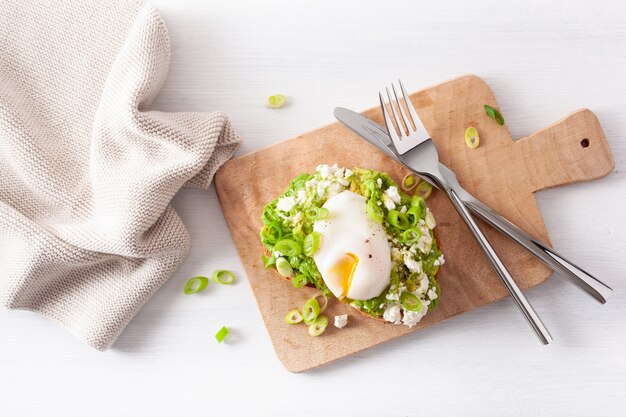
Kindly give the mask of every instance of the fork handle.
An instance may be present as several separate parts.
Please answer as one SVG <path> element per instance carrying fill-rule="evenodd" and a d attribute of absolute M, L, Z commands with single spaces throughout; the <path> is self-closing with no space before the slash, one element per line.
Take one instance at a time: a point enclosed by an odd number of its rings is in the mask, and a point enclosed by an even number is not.
<path fill-rule="evenodd" d="M 477 240 L 484 251 L 509 292 L 512 298 L 543 345 L 547 345 L 552 341 L 552 337 L 528 300 L 517 285 L 491 245 L 470 214 L 463 202 L 453 188 L 443 186 L 454 206 Z"/>

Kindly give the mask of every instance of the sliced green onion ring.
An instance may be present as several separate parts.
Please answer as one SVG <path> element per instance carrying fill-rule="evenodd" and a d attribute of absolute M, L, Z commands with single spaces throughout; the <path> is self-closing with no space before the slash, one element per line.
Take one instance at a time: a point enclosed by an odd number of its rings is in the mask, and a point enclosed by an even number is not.
<path fill-rule="evenodd" d="M 467 146 L 471 149 L 475 149 L 479 146 L 480 142 L 480 139 L 477 132 L 476 128 L 470 126 L 466 129 L 465 134 L 465 141 Z"/>
<path fill-rule="evenodd" d="M 276 262 L 276 258 L 272 255 L 269 257 L 268 257 L 264 255 L 262 257 L 262 261 L 266 269 L 268 269 L 273 266 L 274 266 Z"/>
<path fill-rule="evenodd" d="M 261 239 L 272 245 L 274 245 L 277 241 L 281 239 L 283 235 L 283 231 L 279 222 L 273 222 L 267 225 L 262 229 L 261 235 Z"/>
<path fill-rule="evenodd" d="M 422 234 L 420 230 L 416 228 L 412 227 L 404 231 L 403 232 L 401 236 L 403 242 L 407 243 L 408 244 L 413 244 L 418 242 Z"/>
<path fill-rule="evenodd" d="M 293 256 L 297 256 L 301 254 L 302 250 L 301 246 L 295 240 L 289 239 L 282 239 L 275 244 L 274 249 L 276 251 L 278 251 L 284 255 L 291 257 Z"/>
<path fill-rule="evenodd" d="M 289 262 L 283 257 L 279 257 L 276 261 L 276 268 L 279 274 L 284 277 L 290 277 L 293 273 L 293 269 Z"/>
<path fill-rule="evenodd" d="M 305 324 L 312 324 L 316 319 L 320 313 L 320 307 L 318 302 L 316 298 L 311 298 L 305 303 L 302 309 L 302 313 L 303 319 Z"/>
<path fill-rule="evenodd" d="M 305 238 L 304 243 L 304 254 L 307 256 L 311 256 L 316 253 L 319 248 L 320 244 L 320 234 L 317 232 L 312 232 Z"/>
<path fill-rule="evenodd" d="M 234 275 L 231 271 L 227 270 L 217 270 L 212 273 L 212 278 L 214 282 L 225 285 L 229 285 L 233 283 L 234 283 L 235 279 Z"/>
<path fill-rule="evenodd" d="M 421 310 L 422 306 L 420 299 L 414 294 L 409 292 L 404 291 L 400 296 L 400 301 L 403 307 L 407 310 L 415 312 L 419 312 Z"/>
<path fill-rule="evenodd" d="M 404 214 L 397 210 L 390 210 L 388 213 L 387 218 L 389 222 L 392 226 L 402 230 L 409 228 L 410 224 L 407 216 Z"/>
<path fill-rule="evenodd" d="M 416 189 L 415 194 L 425 200 L 426 199 L 431 195 L 432 191 L 433 188 L 431 184 L 425 181 L 421 181 L 418 185 Z"/>
<path fill-rule="evenodd" d="M 312 295 L 314 296 L 311 298 L 317 300 L 319 307 L 319 314 L 320 314 L 326 310 L 328 303 L 328 299 L 321 290 Z"/>
<path fill-rule="evenodd" d="M 294 309 L 290 311 L 289 311 L 285 317 L 284 320 L 287 324 L 296 324 L 302 322 L 303 318 L 301 314 L 298 309 Z"/>
<path fill-rule="evenodd" d="M 427 207 L 424 198 L 423 198 L 417 194 L 416 194 L 412 197 L 411 202 L 412 209 L 414 207 L 418 207 L 419 209 L 420 214 L 419 218 L 424 218 L 426 214 L 426 211 Z"/>
<path fill-rule="evenodd" d="M 197 276 L 189 279 L 184 288 L 184 293 L 188 295 L 194 294 L 203 291 L 207 287 L 209 283 L 209 278 L 202 276 Z"/>
<path fill-rule="evenodd" d="M 222 343 L 224 340 L 229 334 L 230 333 L 228 329 L 224 326 L 216 333 L 215 337 L 218 342 L 218 343 Z"/>
<path fill-rule="evenodd" d="M 307 277 L 303 274 L 297 274 L 291 281 L 294 287 L 296 288 L 300 288 L 304 286 L 308 283 L 308 281 Z"/>
<path fill-rule="evenodd" d="M 276 94 L 268 97 L 266 101 L 266 106 L 270 108 L 275 109 L 282 107 L 286 102 L 286 96 L 282 94 Z"/>
<path fill-rule="evenodd" d="M 378 204 L 378 200 L 371 198 L 368 202 L 366 208 L 367 213 L 376 223 L 382 224 L 384 217 L 384 213 L 382 209 Z"/>
<path fill-rule="evenodd" d="M 326 219 L 329 215 L 329 210 L 323 207 L 312 206 L 308 208 L 307 208 L 305 212 L 305 217 L 310 220 L 313 221 L 321 220 Z"/>
<path fill-rule="evenodd" d="M 405 191 L 409 191 L 413 189 L 418 183 L 415 179 L 412 174 L 407 174 L 403 179 L 401 184 L 401 188 Z"/>
<path fill-rule="evenodd" d="M 415 227 L 422 216 L 423 215 L 422 210 L 420 206 L 411 206 L 407 211 L 405 214 L 407 217 L 410 227 Z"/>
<path fill-rule="evenodd" d="M 317 336 L 321 335 L 326 329 L 328 325 L 328 318 L 325 316 L 319 316 L 314 322 L 310 324 L 309 329 L 309 335 L 316 337 Z"/>

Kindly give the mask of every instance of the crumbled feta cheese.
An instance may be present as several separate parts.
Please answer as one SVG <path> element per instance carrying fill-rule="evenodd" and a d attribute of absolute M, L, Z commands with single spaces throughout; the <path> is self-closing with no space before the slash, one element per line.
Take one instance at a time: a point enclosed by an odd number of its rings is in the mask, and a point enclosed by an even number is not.
<path fill-rule="evenodd" d="M 316 170 L 319 172 L 320 176 L 322 179 L 326 179 L 332 176 L 333 176 L 340 170 L 336 163 L 335 164 L 331 166 L 327 165 L 322 165 L 318 166 Z"/>
<path fill-rule="evenodd" d="M 330 167 L 327 165 L 321 165 L 317 167 L 317 171 L 319 172 L 321 178 L 324 179 L 328 178 L 330 175 Z"/>
<path fill-rule="evenodd" d="M 289 218 L 290 221 L 294 224 L 295 224 L 299 223 L 302 219 L 303 217 L 302 212 L 297 212 L 297 213 Z"/>
<path fill-rule="evenodd" d="M 381 188 L 382 186 L 382 179 L 380 178 L 377 179 L 377 184 L 378 188 Z"/>
<path fill-rule="evenodd" d="M 403 311 L 403 317 L 402 321 L 406 326 L 412 327 L 418 323 L 426 314 L 428 310 L 427 306 L 423 305 L 419 312 L 415 312 L 406 310 Z"/>
<path fill-rule="evenodd" d="M 417 261 L 410 257 L 409 255 L 405 254 L 404 257 L 404 263 L 411 272 L 421 273 L 422 271 L 422 263 L 419 261 Z"/>
<path fill-rule="evenodd" d="M 331 185 L 330 181 L 326 180 L 322 180 L 317 183 L 317 193 L 318 197 L 324 197 L 326 193 L 327 188 Z"/>
<path fill-rule="evenodd" d="M 427 276 L 425 275 L 424 275 L 420 282 L 420 287 L 422 290 L 422 292 L 426 292 L 428 290 L 430 283 L 430 282 Z"/>
<path fill-rule="evenodd" d="M 283 197 L 278 200 L 278 201 L 276 206 L 278 210 L 280 210 L 284 212 L 289 212 L 296 204 L 295 198 L 293 197 Z"/>
<path fill-rule="evenodd" d="M 396 305 L 393 305 L 389 307 L 384 311 L 383 317 L 385 321 L 394 323 L 395 324 L 401 324 L 402 318 L 400 307 Z"/>
<path fill-rule="evenodd" d="M 334 323 L 335 327 L 339 328 L 343 328 L 347 324 L 348 320 L 348 314 L 343 314 L 345 315 L 339 315 L 334 317 Z"/>
<path fill-rule="evenodd" d="M 439 266 L 444 264 L 445 262 L 444 255 L 442 254 L 437 258 L 438 259 L 434 261 L 433 265 L 435 266 Z"/>
<path fill-rule="evenodd" d="M 302 204 L 306 202 L 307 198 L 307 194 L 305 190 L 299 190 L 296 197 L 296 204 Z"/>
<path fill-rule="evenodd" d="M 377 201 L 377 205 L 380 206 L 382 205 L 382 202 L 381 201 Z"/>
<path fill-rule="evenodd" d="M 431 290 L 428 291 L 427 296 L 428 296 L 430 300 L 434 300 L 438 297 L 436 291 L 431 289 Z"/>
<path fill-rule="evenodd" d="M 388 293 L 385 298 L 392 301 L 396 301 L 399 300 L 399 292 L 395 293 Z"/>
<path fill-rule="evenodd" d="M 402 206 L 400 210 L 400 212 L 404 214 L 405 212 L 406 214 L 407 208 L 406 206 Z"/>
<path fill-rule="evenodd" d="M 425 222 L 428 228 L 432 230 L 433 229 L 434 229 L 436 225 L 436 221 L 434 216 L 428 207 L 426 210 Z"/>
<path fill-rule="evenodd" d="M 279 251 L 274 251 L 272 255 L 276 258 L 282 257 L 284 255 Z"/>
<path fill-rule="evenodd" d="M 346 168 L 344 173 L 344 177 L 347 178 L 351 177 L 353 174 L 353 173 L 350 169 Z"/>
<path fill-rule="evenodd" d="M 423 233 L 421 237 L 419 239 L 417 245 L 417 247 L 422 253 L 427 254 L 429 253 L 431 248 L 432 242 L 432 238 L 428 232 L 427 233 Z"/>
<path fill-rule="evenodd" d="M 346 180 L 342 178 L 341 178 L 337 180 L 338 183 L 345 187 L 349 186 L 350 183 Z"/>
<path fill-rule="evenodd" d="M 393 202 L 391 198 L 384 198 L 384 204 L 385 206 L 388 210 L 392 210 L 396 208 L 396 206 L 394 202 Z"/>
<path fill-rule="evenodd" d="M 334 196 L 338 194 L 343 191 L 343 187 L 338 183 L 334 183 L 330 184 L 327 190 L 327 194 L 329 198 Z"/>
<path fill-rule="evenodd" d="M 313 178 L 305 182 L 305 187 L 308 188 L 317 188 L 318 180 L 315 178 Z"/>
<path fill-rule="evenodd" d="M 396 204 L 400 204 L 401 200 L 397 187 L 393 186 L 391 186 L 385 191 L 385 195 L 386 195 Z"/>

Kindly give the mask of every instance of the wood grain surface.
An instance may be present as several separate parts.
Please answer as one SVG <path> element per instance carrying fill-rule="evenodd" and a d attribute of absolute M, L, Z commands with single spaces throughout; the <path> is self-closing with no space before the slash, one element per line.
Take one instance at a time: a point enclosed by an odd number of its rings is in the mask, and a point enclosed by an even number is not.
<path fill-rule="evenodd" d="M 262 225 L 260 218 L 263 206 L 278 196 L 299 173 L 314 171 L 317 164 L 336 164 L 346 167 L 361 167 L 387 172 L 398 182 L 407 173 L 402 167 L 340 124 L 334 123 L 225 163 L 216 176 L 215 185 L 228 225 L 276 352 L 288 371 L 297 372 L 309 370 L 503 298 L 508 293 L 478 245 L 443 193 L 434 192 L 428 202 L 438 221 L 437 231 L 446 260 L 439 277 L 442 293 L 438 308 L 413 328 L 391 325 L 360 316 L 349 307 L 333 300 L 327 312 L 331 316 L 350 313 L 350 325 L 340 330 L 330 326 L 323 337 L 311 338 L 305 326 L 288 326 L 282 320 L 287 311 L 302 304 L 313 293 L 313 289 L 298 289 L 264 268 L 260 260 L 263 249 L 258 237 Z M 514 143 L 506 127 L 497 124 L 485 115 L 483 104 L 498 105 L 489 87 L 478 76 L 466 75 L 412 94 L 411 99 L 438 148 L 441 161 L 455 171 L 463 187 L 532 235 L 549 243 L 549 237 L 533 195 L 534 191 L 569 183 L 600 178 L 611 172 L 614 165 L 608 145 L 596 117 L 589 110 L 581 110 L 528 137 Z M 489 239 L 520 287 L 525 289 L 541 283 L 550 276 L 551 271 L 512 241 L 483 225 Z M 481 140 L 481 146 L 473 150 L 464 145 L 464 131 L 469 126 L 477 127 Z M 379 109 L 364 112 L 369 117 L 380 122 Z"/>

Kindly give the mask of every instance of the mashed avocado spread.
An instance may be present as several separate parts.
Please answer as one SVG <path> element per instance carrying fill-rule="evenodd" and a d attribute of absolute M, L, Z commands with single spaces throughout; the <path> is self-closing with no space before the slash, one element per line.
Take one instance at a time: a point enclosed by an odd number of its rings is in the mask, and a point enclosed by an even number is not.
<path fill-rule="evenodd" d="M 293 179 L 283 194 L 265 206 L 262 215 L 261 241 L 270 254 L 262 258 L 266 268 L 278 268 L 279 273 L 290 276 L 295 287 L 312 284 L 330 297 L 331 293 L 323 280 L 314 260 L 313 255 L 321 243 L 318 234 L 313 231 L 314 222 L 328 216 L 327 210 L 322 207 L 328 199 L 348 189 L 366 198 L 367 215 L 384 227 L 391 250 L 392 266 L 389 286 L 379 296 L 366 300 L 353 300 L 346 298 L 340 300 L 374 317 L 383 317 L 386 321 L 413 326 L 429 311 L 435 308 L 440 298 L 440 288 L 435 278 L 438 270 L 444 261 L 433 232 L 436 223 L 423 198 L 416 195 L 410 196 L 403 192 L 387 174 L 362 168 L 347 169 L 336 166 L 320 165 L 313 174 L 302 174 Z"/>

